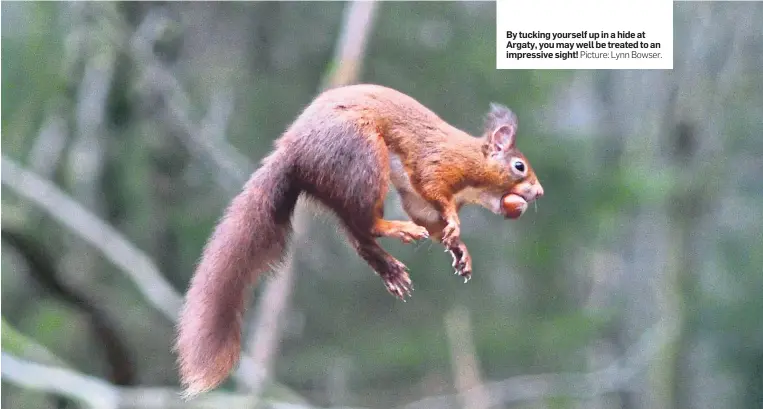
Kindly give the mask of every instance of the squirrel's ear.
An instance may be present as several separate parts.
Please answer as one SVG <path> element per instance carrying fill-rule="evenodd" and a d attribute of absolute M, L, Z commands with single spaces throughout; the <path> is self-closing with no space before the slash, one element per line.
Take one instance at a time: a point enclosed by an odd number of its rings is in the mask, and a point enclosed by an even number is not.
<path fill-rule="evenodd" d="M 489 137 L 489 141 L 494 151 L 501 152 L 509 150 L 514 148 L 516 136 L 516 127 L 509 125 L 502 125 L 497 129 L 493 130 Z"/>
<path fill-rule="evenodd" d="M 499 152 L 510 150 L 514 148 L 517 128 L 518 128 L 517 119 L 514 113 L 507 107 L 495 103 L 491 105 L 491 110 L 487 118 L 486 129 L 488 146 L 494 151 Z"/>

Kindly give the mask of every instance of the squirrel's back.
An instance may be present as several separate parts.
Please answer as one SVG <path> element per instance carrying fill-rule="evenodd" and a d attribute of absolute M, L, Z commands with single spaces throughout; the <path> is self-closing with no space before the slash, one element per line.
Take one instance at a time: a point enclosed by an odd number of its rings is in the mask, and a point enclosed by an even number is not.
<path fill-rule="evenodd" d="M 319 95 L 303 112 L 292 125 L 293 129 L 321 127 L 330 121 L 357 121 L 360 125 L 371 124 L 375 126 L 380 134 L 387 139 L 402 136 L 423 136 L 429 134 L 445 137 L 455 134 L 468 137 L 468 135 L 448 124 L 432 111 L 415 99 L 401 92 L 384 86 L 369 84 L 358 84 L 328 90 Z M 395 144 L 393 139 L 387 144 Z"/>
<path fill-rule="evenodd" d="M 462 154 L 471 150 L 467 147 L 478 142 L 475 138 L 441 119 L 438 115 L 412 97 L 391 88 L 370 84 L 358 84 L 328 90 L 319 95 L 296 119 L 277 144 L 314 155 L 323 163 L 335 156 L 358 155 L 370 148 L 384 162 L 388 162 L 388 151 L 404 162 L 405 167 L 410 168 L 421 166 L 433 158 Z M 361 148 L 357 144 L 366 145 Z"/>

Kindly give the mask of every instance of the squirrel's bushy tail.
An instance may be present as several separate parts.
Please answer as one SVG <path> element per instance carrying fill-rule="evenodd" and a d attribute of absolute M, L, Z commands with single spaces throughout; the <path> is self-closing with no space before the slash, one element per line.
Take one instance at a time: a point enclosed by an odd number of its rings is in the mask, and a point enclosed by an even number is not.
<path fill-rule="evenodd" d="M 226 378 L 237 361 L 240 353 L 242 318 L 247 293 L 250 284 L 282 258 L 291 230 L 291 219 L 300 191 L 291 180 L 292 166 L 287 154 L 277 151 L 263 161 L 263 165 L 253 174 L 240 194 L 234 198 L 206 245 L 189 287 L 178 325 L 178 337 L 175 347 L 178 357 L 181 380 L 189 396 L 203 392 L 216 386 Z"/>

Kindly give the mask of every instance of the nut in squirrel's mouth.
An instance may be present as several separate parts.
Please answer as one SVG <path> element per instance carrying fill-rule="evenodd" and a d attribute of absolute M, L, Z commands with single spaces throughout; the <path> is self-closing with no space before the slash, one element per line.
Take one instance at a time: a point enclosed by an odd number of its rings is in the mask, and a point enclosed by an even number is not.
<path fill-rule="evenodd" d="M 508 193 L 502 197 L 500 211 L 505 219 L 517 219 L 524 214 L 528 207 L 528 199 L 523 195 L 515 193 Z"/>

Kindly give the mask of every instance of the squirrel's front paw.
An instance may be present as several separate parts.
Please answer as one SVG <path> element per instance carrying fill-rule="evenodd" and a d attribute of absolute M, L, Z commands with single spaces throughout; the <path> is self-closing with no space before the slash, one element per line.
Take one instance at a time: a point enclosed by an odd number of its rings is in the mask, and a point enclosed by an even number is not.
<path fill-rule="evenodd" d="M 385 237 L 391 237 L 398 238 L 405 243 L 409 243 L 413 241 L 429 238 L 429 233 L 427 229 L 410 221 L 390 221 L 379 219 L 372 229 L 372 234 L 376 236 Z"/>
<path fill-rule="evenodd" d="M 453 258 L 453 262 L 452 266 L 455 270 L 455 274 L 459 275 L 465 279 L 465 283 L 471 279 L 472 271 L 472 262 L 471 257 L 468 251 L 465 246 L 458 246 L 448 250 Z"/>
<path fill-rule="evenodd" d="M 427 229 L 412 222 L 402 222 L 399 230 L 398 235 L 401 241 L 405 243 L 409 243 L 413 241 L 429 238 L 429 233 Z"/>
<path fill-rule="evenodd" d="M 460 227 L 458 223 L 452 221 L 447 223 L 447 224 L 443 230 L 442 241 L 443 245 L 449 248 L 449 249 L 455 247 L 455 243 L 460 237 Z"/>

